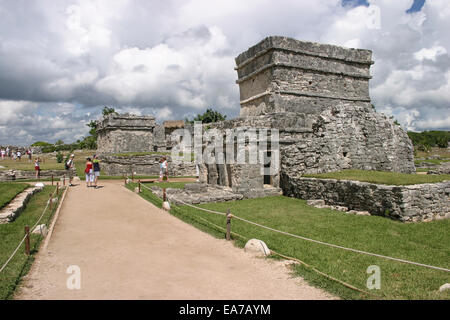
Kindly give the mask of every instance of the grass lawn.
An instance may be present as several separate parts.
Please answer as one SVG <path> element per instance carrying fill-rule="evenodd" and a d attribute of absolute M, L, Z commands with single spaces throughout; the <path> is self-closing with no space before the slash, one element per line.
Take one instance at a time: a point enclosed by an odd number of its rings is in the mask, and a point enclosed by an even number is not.
<path fill-rule="evenodd" d="M 24 228 L 27 224 L 31 228 L 36 222 L 40 216 L 51 194 L 55 189 L 55 187 L 49 186 L 45 186 L 43 190 L 32 197 L 26 208 L 16 220 L 10 223 L 0 225 L 0 266 L 3 265 L 15 249 L 22 239 L 24 235 Z M 0 300 L 11 299 L 14 292 L 21 279 L 29 270 L 42 238 L 41 236 L 32 234 L 30 243 L 31 245 L 31 256 L 26 256 L 24 243 L 14 257 L 0 274 Z M 40 223 L 49 225 L 50 219 L 53 213 L 57 209 L 54 205 L 52 212 L 48 209 Z"/>
<path fill-rule="evenodd" d="M 417 149 L 416 156 L 418 158 L 425 158 L 429 157 L 433 155 L 437 155 L 442 158 L 449 158 L 450 160 L 450 152 L 447 148 L 443 148 L 433 147 L 430 152 L 426 152 L 418 150 Z"/>
<path fill-rule="evenodd" d="M 199 207 L 225 212 L 230 209 L 233 214 L 273 228 L 317 240 L 361 250 L 446 268 L 450 268 L 450 220 L 444 220 L 422 223 L 406 224 L 375 216 L 357 216 L 327 209 L 319 209 L 306 205 L 306 201 L 282 196 L 218 203 L 203 204 Z M 439 293 L 438 289 L 443 284 L 449 282 L 449 273 L 415 266 L 350 252 L 313 243 L 276 233 L 233 219 L 231 231 L 241 235 L 246 239 L 234 235 L 235 245 L 243 247 L 247 239 L 256 238 L 265 241 L 269 248 L 285 255 L 299 259 L 327 274 L 363 290 L 369 291 L 366 287 L 367 280 L 370 275 L 365 272 L 370 265 L 379 265 L 381 272 L 381 289 L 370 291 L 381 299 L 450 299 L 450 292 Z M 171 214 L 219 238 L 224 238 L 224 232 L 211 225 L 210 222 L 225 228 L 226 224 L 225 217 L 200 211 L 186 206 L 172 206 Z M 310 269 L 299 265 L 295 267 L 295 272 L 303 277 L 314 286 L 320 287 L 345 299 L 373 299 L 375 298 L 352 290 L 338 283 L 319 275 Z M 144 189 L 140 195 L 160 208 L 162 203 L 161 199 Z M 127 187 L 133 190 L 136 184 L 130 183 Z"/>
<path fill-rule="evenodd" d="M 31 171 L 35 171 L 34 164 L 34 157 L 32 162 L 28 162 L 28 159 L 23 159 L 20 161 L 16 160 L 16 161 L 9 159 L 0 160 L 0 166 L 2 166 L 5 168 L 0 168 L 0 170 L 8 170 L 15 169 L 13 170 Z M 45 161 L 39 163 L 42 170 L 64 170 L 64 163 L 57 163 L 56 159 L 51 159 L 45 156 Z"/>
<path fill-rule="evenodd" d="M 193 183 L 191 182 L 155 182 L 153 183 L 143 183 L 145 186 L 150 188 L 153 187 L 166 188 L 170 188 L 183 189 L 187 183 Z"/>
<path fill-rule="evenodd" d="M 0 209 L 7 205 L 10 201 L 14 199 L 19 193 L 26 189 L 26 188 L 30 186 L 28 184 L 20 183 L 1 182 L 0 185 Z"/>
<path fill-rule="evenodd" d="M 426 175 L 408 174 L 392 172 L 357 170 L 342 170 L 344 171 L 316 174 L 307 174 L 302 177 L 309 177 L 344 180 L 354 180 L 373 183 L 391 185 L 406 185 L 441 182 L 445 180 L 450 180 L 450 175 Z"/>

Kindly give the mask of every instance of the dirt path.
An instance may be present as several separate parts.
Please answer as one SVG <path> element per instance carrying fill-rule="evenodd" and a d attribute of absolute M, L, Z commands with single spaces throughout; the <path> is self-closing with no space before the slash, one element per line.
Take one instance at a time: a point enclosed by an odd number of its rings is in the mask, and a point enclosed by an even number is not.
<path fill-rule="evenodd" d="M 300 278 L 292 278 L 288 270 L 282 263 L 254 257 L 224 240 L 216 239 L 164 212 L 125 188 L 122 181 L 102 181 L 103 188 L 97 190 L 86 187 L 83 183 L 71 188 L 68 193 L 47 249 L 40 252 L 30 272 L 16 294 L 16 299 L 333 299 L 331 295 L 308 285 Z M 69 290 L 65 284 L 69 276 L 66 271 L 70 265 L 79 265 L 81 272 L 81 290 Z"/>

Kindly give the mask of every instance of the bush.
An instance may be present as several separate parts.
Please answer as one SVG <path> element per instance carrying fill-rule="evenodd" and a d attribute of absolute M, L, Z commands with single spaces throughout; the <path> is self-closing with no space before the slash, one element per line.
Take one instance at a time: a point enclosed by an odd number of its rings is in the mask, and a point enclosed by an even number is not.
<path fill-rule="evenodd" d="M 64 159 L 64 158 L 63 154 L 59 151 L 56 156 L 56 159 L 57 163 L 62 163 Z"/>

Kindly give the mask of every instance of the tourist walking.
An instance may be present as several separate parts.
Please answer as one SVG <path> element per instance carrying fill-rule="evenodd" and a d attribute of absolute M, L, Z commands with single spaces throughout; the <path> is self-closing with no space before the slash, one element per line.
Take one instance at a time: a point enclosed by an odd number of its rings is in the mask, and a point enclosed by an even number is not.
<path fill-rule="evenodd" d="M 73 186 L 72 182 L 73 178 L 74 159 L 74 154 L 71 154 L 70 158 L 69 158 L 65 164 L 65 167 L 67 175 L 69 178 L 69 186 Z"/>
<path fill-rule="evenodd" d="M 100 173 L 100 160 L 99 160 L 97 155 L 94 155 L 93 163 L 94 181 L 94 186 L 97 190 L 98 177 L 99 179 Z"/>
<path fill-rule="evenodd" d="M 1 149 L 1 152 L 0 150 L 2 161 L 5 157 L 6 153 L 4 149 Z"/>
<path fill-rule="evenodd" d="M 169 182 L 168 165 L 168 163 L 166 157 L 163 158 L 162 167 L 163 174 L 166 178 L 166 182 Z"/>
<path fill-rule="evenodd" d="M 92 178 L 93 174 L 93 163 L 90 157 L 88 157 L 86 163 L 85 171 L 86 179 L 86 186 L 88 187 L 92 186 L 92 182 L 93 182 Z"/>
<path fill-rule="evenodd" d="M 21 157 L 22 155 L 20 151 L 18 149 L 17 153 L 17 157 L 19 161 L 21 161 Z"/>
<path fill-rule="evenodd" d="M 39 180 L 40 178 L 40 170 L 41 172 L 39 158 L 36 158 L 35 161 L 34 165 L 35 167 L 36 175 L 36 179 Z"/>
<path fill-rule="evenodd" d="M 31 149 L 27 149 L 26 153 L 28 156 L 29 162 L 33 161 L 32 160 L 32 153 Z"/>
<path fill-rule="evenodd" d="M 10 158 L 11 157 L 10 152 L 10 150 L 8 146 L 7 145 L 6 149 L 5 153 L 6 151 L 6 156 Z"/>

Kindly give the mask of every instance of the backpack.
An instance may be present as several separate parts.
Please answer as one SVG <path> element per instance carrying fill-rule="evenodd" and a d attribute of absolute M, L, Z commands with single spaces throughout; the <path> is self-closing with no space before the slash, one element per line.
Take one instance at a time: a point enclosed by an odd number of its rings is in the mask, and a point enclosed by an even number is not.
<path fill-rule="evenodd" d="M 68 160 L 65 164 L 65 168 L 66 170 L 70 169 L 70 166 L 71 160 Z"/>

